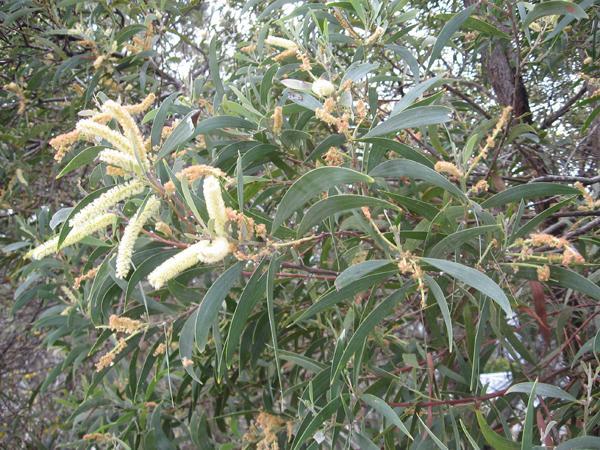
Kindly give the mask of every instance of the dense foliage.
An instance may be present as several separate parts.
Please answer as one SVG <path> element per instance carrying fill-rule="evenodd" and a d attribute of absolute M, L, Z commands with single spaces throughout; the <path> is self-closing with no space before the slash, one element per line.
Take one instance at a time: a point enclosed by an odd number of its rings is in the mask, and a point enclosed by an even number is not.
<path fill-rule="evenodd" d="M 13 413 L 2 416 L 2 439 L 10 447 L 203 448 L 498 448 L 600 448 L 599 364 L 600 130 L 599 32 L 600 1 L 391 1 L 157 2 L 12 0 L 0 5 L 2 78 L 1 205 L 4 287 L 14 295 L 2 297 L 3 320 L 14 319 L 2 334 L 10 364 L 1 362 L 3 402 Z M 42 339 L 50 371 L 37 359 L 15 364 L 20 352 Z M 16 320 L 33 321 L 33 329 L 18 330 Z"/>

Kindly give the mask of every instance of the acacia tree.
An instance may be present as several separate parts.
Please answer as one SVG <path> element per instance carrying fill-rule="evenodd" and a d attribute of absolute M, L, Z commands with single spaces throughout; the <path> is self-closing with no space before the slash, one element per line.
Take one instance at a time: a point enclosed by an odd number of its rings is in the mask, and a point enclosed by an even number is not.
<path fill-rule="evenodd" d="M 35 322 L 49 347 L 59 349 L 64 358 L 41 382 L 39 392 L 69 382 L 71 410 L 60 439 L 66 444 L 134 448 L 485 448 L 597 448 L 600 413 L 597 400 L 598 228 L 597 171 L 598 110 L 596 46 L 597 4 L 586 0 L 530 3 L 488 2 L 320 2 L 218 5 L 66 3 L 55 5 L 14 2 L 4 6 L 5 41 L 14 45 L 3 50 L 13 63 L 4 91 L 12 123 L 2 149 L 16 180 L 9 185 L 11 224 L 5 251 L 16 284 L 14 310 L 37 301 L 45 309 Z M 36 161 L 47 161 L 47 140 L 57 163 L 52 175 L 78 186 L 83 195 L 68 192 L 50 211 L 20 208 L 14 197 L 29 175 L 44 170 L 10 154 L 12 147 L 33 140 Z M 488 388 L 486 374 L 501 372 L 507 379 L 505 385 Z M 74 82 L 68 109 L 47 106 L 64 101 L 66 79 Z M 227 31 L 215 17 L 226 17 L 248 29 Z M 203 38 L 196 35 L 199 21 L 211 25 Z M 56 83 L 46 86 L 43 81 L 51 74 Z"/>

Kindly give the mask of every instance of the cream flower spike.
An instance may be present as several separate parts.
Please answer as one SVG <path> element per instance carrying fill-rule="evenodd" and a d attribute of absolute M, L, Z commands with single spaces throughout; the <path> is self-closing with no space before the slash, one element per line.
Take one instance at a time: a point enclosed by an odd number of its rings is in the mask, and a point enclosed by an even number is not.
<path fill-rule="evenodd" d="M 111 149 L 105 149 L 100 152 L 97 159 L 109 165 L 120 168 L 127 172 L 139 175 L 141 172 L 140 167 L 135 157 L 130 154 L 125 153 L 117 150 Z"/>
<path fill-rule="evenodd" d="M 116 220 L 116 214 L 108 213 L 93 218 L 81 225 L 72 229 L 63 242 L 61 246 L 61 249 L 69 246 L 81 241 L 81 240 L 95 232 L 105 228 Z M 38 260 L 43 258 L 58 251 L 58 246 L 59 236 L 55 236 L 55 237 L 35 248 L 26 254 L 26 257 L 31 259 Z"/>
<path fill-rule="evenodd" d="M 225 258 L 231 251 L 227 237 L 226 228 L 227 216 L 219 182 L 216 177 L 209 175 L 204 180 L 204 197 L 208 213 L 214 224 L 214 230 L 218 237 L 212 240 L 202 240 L 192 245 L 161 264 L 148 276 L 148 280 L 154 289 L 159 289 L 167 282 L 185 270 L 200 262 L 209 264 L 218 262 Z"/>
<path fill-rule="evenodd" d="M 126 227 L 118 248 L 116 260 L 116 277 L 122 279 L 126 277 L 130 270 L 133 251 L 134 246 L 138 236 L 147 220 L 159 211 L 160 203 L 157 197 L 151 196 L 142 209 L 138 210 L 131 219 Z"/>
<path fill-rule="evenodd" d="M 102 106 L 102 111 L 111 114 L 119 123 L 123 129 L 124 133 L 130 140 L 134 151 L 138 156 L 143 165 L 148 165 L 145 146 L 139 129 L 135 121 L 129 112 L 121 105 L 111 100 L 107 100 Z"/>
<path fill-rule="evenodd" d="M 225 226 L 227 221 L 227 217 L 225 205 L 222 196 L 221 187 L 216 177 L 209 175 L 204 180 L 203 187 L 206 206 L 209 217 L 213 220 L 215 233 L 219 236 L 226 236 L 226 231 Z"/>
<path fill-rule="evenodd" d="M 83 119 L 78 122 L 75 129 L 80 132 L 80 136 L 88 139 L 93 138 L 100 138 L 106 140 L 118 150 L 127 154 L 134 155 L 133 147 L 127 138 L 120 133 L 112 129 L 105 125 L 96 122 L 90 119 Z"/>
<path fill-rule="evenodd" d="M 148 280 L 154 289 L 158 289 L 182 272 L 200 262 L 209 263 L 215 263 L 225 258 L 230 250 L 229 243 L 225 237 L 219 237 L 212 241 L 206 240 L 202 240 L 180 252 L 160 265 L 148 276 Z"/>
<path fill-rule="evenodd" d="M 123 184 L 118 185 L 104 193 L 82 209 L 68 222 L 71 227 L 75 227 L 84 224 L 98 215 L 104 213 L 110 208 L 121 201 L 143 192 L 144 184 L 138 180 L 133 180 Z"/>
<path fill-rule="evenodd" d="M 287 49 L 297 49 L 298 45 L 293 41 L 283 38 L 275 36 L 269 36 L 265 39 L 264 43 L 268 45 L 273 47 L 277 47 Z"/>

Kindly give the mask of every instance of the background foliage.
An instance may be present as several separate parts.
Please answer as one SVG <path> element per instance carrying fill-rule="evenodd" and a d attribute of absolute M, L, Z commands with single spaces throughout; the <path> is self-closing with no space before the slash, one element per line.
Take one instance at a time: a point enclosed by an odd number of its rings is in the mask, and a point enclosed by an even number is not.
<path fill-rule="evenodd" d="M 600 99 L 598 78 L 599 2 L 419 1 L 276 2 L 236 2 L 6 1 L 0 6 L 2 134 L 0 143 L 2 271 L 1 440 L 6 448 L 122 447 L 127 448 L 599 448 L 598 332 Z M 152 137 L 153 159 L 147 190 L 161 196 L 160 227 L 152 220 L 135 246 L 133 273 L 125 281 L 114 277 L 114 259 L 124 226 L 145 194 L 119 206 L 119 224 L 54 256 L 34 262 L 23 257 L 29 248 L 62 231 L 72 208 L 94 191 L 124 181 L 94 159 L 106 142 L 76 144 L 59 163 L 47 141 L 74 128 L 77 120 L 109 99 L 135 105 L 151 92 L 159 99 L 139 121 L 144 137 Z M 226 205 L 246 215 L 232 228 L 237 253 L 214 265 L 196 265 L 156 291 L 145 280 L 158 264 L 205 233 L 197 217 L 207 218 L 201 182 L 180 183 L 174 174 L 194 164 L 208 164 L 224 171 L 232 180 L 224 184 Z M 111 314 L 142 320 L 144 329 L 132 335 L 111 366 L 96 372 L 95 365 L 123 336 L 107 328 Z M 250 220 L 266 226 L 267 238 L 253 237 L 240 228 Z M 271 35 L 294 41 L 298 52 L 267 44 Z M 488 373 L 503 373 L 504 385 L 486 388 Z M 330 80 L 334 94 L 313 89 L 316 79 Z M 171 195 L 163 188 L 170 181 L 176 190 Z"/>

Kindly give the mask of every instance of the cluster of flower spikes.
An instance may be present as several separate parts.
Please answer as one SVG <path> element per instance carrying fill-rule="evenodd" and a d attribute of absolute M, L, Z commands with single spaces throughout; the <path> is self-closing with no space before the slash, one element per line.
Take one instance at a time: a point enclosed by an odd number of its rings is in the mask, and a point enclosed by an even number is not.
<path fill-rule="evenodd" d="M 138 105 L 124 106 L 108 99 L 101 107 L 101 111 L 90 117 L 79 121 L 74 131 L 58 136 L 50 142 L 62 154 L 78 139 L 109 142 L 114 148 L 106 148 L 100 152 L 98 159 L 122 170 L 125 177 L 131 179 L 108 190 L 76 213 L 69 221 L 70 231 L 59 246 L 59 236 L 54 237 L 28 252 L 26 257 L 38 260 L 57 252 L 61 249 L 77 243 L 93 233 L 105 229 L 116 221 L 117 215 L 109 211 L 120 202 L 144 192 L 145 184 L 142 174 L 149 166 L 146 150 L 140 131 L 131 114 L 144 112 L 152 103 L 155 97 L 151 95 Z M 135 241 L 145 222 L 151 216 L 157 213 L 160 203 L 156 197 L 150 196 L 140 209 L 129 222 L 119 247 L 117 258 L 117 276 L 122 278 L 127 275 L 131 261 L 131 254 Z M 114 119 L 122 127 L 123 134 L 110 128 L 105 124 Z"/>
<path fill-rule="evenodd" d="M 91 117 L 78 122 L 75 131 L 59 136 L 53 140 L 53 146 L 64 153 L 66 146 L 71 145 L 77 139 L 97 140 L 109 142 L 113 147 L 101 151 L 97 159 L 122 170 L 124 177 L 131 179 L 113 187 L 76 213 L 69 221 L 70 231 L 59 248 L 59 237 L 57 236 L 31 250 L 26 256 L 33 259 L 40 259 L 63 248 L 76 243 L 95 232 L 104 229 L 116 220 L 116 214 L 108 211 L 120 202 L 142 193 L 146 186 L 143 174 L 148 170 L 150 165 L 146 152 L 146 146 L 140 131 L 131 114 L 143 112 L 152 104 L 154 97 L 150 96 L 139 105 L 123 106 L 110 100 L 103 104 L 100 112 Z M 200 240 L 158 266 L 148 277 L 150 284 L 157 289 L 186 269 L 200 262 L 215 263 L 223 259 L 231 250 L 226 229 L 228 218 L 218 178 L 226 176 L 220 170 L 204 165 L 201 174 L 205 176 L 204 183 L 204 196 L 208 213 L 212 223 L 213 239 Z M 125 278 L 130 270 L 133 251 L 138 236 L 149 219 L 159 214 L 160 200 L 151 194 L 128 222 L 118 247 L 116 262 L 116 278 Z M 114 118 L 123 129 L 123 133 L 113 130 L 105 124 Z"/>

